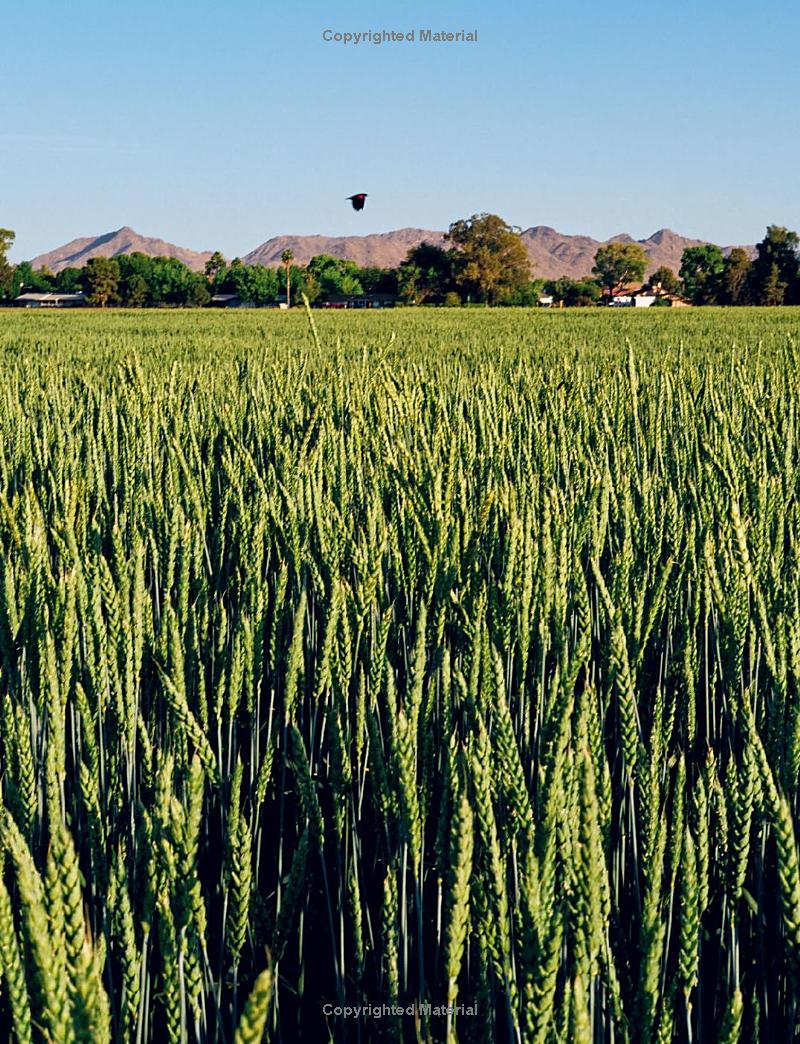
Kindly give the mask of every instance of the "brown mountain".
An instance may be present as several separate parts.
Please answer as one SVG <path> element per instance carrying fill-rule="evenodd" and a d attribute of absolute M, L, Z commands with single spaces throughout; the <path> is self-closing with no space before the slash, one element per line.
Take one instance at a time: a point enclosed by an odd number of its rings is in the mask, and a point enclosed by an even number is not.
<path fill-rule="evenodd" d="M 279 264 L 282 251 L 288 249 L 293 251 L 296 264 L 307 264 L 315 255 L 326 254 L 354 261 L 360 266 L 395 267 L 404 260 L 409 250 L 425 241 L 438 245 L 442 243 L 444 232 L 405 228 L 395 231 L 357 236 L 337 237 L 319 236 L 278 236 L 268 240 L 242 258 L 246 264 L 260 264 L 268 266 Z"/>
<path fill-rule="evenodd" d="M 67 267 L 82 267 L 93 257 L 111 257 L 138 252 L 151 256 L 156 256 L 176 258 L 195 271 L 202 271 L 206 261 L 210 258 L 212 252 L 198 252 L 169 243 L 160 239 L 142 236 L 127 226 L 103 235 L 76 239 L 54 250 L 36 257 L 32 263 L 34 268 L 46 267 L 56 273 Z"/>
<path fill-rule="evenodd" d="M 670 268 L 677 274 L 680 267 L 683 250 L 693 246 L 704 245 L 705 241 L 683 237 L 667 229 L 661 229 L 646 239 L 634 240 L 628 235 L 623 233 L 604 241 L 599 241 L 587 236 L 574 236 L 561 234 L 546 226 L 536 226 L 522 232 L 521 237 L 525 244 L 534 267 L 534 274 L 537 278 L 554 279 L 563 276 L 579 279 L 591 276 L 596 250 L 605 242 L 638 242 L 649 256 L 648 275 L 661 265 Z M 755 256 L 755 247 L 746 247 L 749 253 Z M 723 252 L 727 254 L 733 247 L 724 247 Z"/>
<path fill-rule="evenodd" d="M 590 277 L 596 251 L 602 243 L 615 241 L 640 243 L 650 257 L 647 274 L 662 266 L 678 271 L 683 250 L 688 247 L 702 245 L 705 241 L 683 237 L 667 229 L 661 229 L 646 239 L 634 240 L 624 232 L 603 242 L 587 236 L 562 234 L 547 226 L 535 226 L 520 233 L 533 265 L 533 273 L 536 278 L 552 279 L 564 276 L 578 279 Z M 437 245 L 443 244 L 444 232 L 405 227 L 394 231 L 357 236 L 278 236 L 268 240 L 241 258 L 247 264 L 279 265 L 282 251 L 291 249 L 297 264 L 306 264 L 313 256 L 324 253 L 354 261 L 361 266 L 395 267 L 403 261 L 409 250 L 425 241 Z M 153 256 L 176 257 L 194 270 L 201 271 L 211 252 L 198 252 L 176 246 L 162 240 L 141 236 L 127 226 L 105 235 L 78 239 L 34 259 L 34 268 L 46 266 L 56 273 L 67 266 L 81 267 L 92 257 L 110 257 L 137 251 Z M 756 248 L 746 247 L 752 257 Z"/>
<path fill-rule="evenodd" d="M 521 236 L 533 265 L 533 273 L 538 278 L 552 279 L 564 276 L 578 279 L 591 276 L 595 253 L 603 242 L 639 242 L 650 257 L 647 275 L 662 265 L 679 272 L 682 251 L 691 246 L 703 245 L 704 241 L 683 237 L 667 229 L 661 229 L 646 239 L 638 241 L 623 233 L 602 242 L 587 236 L 562 234 L 547 226 L 536 226 L 522 231 Z M 249 264 L 277 265 L 283 249 L 292 249 L 297 264 L 305 264 L 315 255 L 324 253 L 354 261 L 363 266 L 394 267 L 403 260 L 408 250 L 425 241 L 439 245 L 443 243 L 444 232 L 409 228 L 386 233 L 346 237 L 306 236 L 283 236 L 272 238 L 245 256 L 242 261 Z M 754 255 L 754 247 L 747 250 Z"/>

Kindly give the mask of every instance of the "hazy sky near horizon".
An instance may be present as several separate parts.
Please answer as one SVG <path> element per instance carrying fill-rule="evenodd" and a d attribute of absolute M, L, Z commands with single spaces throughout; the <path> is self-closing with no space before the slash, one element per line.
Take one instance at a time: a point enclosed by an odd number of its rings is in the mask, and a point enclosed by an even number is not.
<path fill-rule="evenodd" d="M 219 249 L 233 257 L 278 234 L 354 235 L 408 226 L 441 229 L 457 218 L 489 210 L 524 228 L 539 224 L 603 238 L 625 231 L 641 239 L 661 227 L 726 244 L 757 241 L 769 222 L 800 228 L 797 41 L 800 37 L 800 5 L 794 0 L 706 0 L 614 9 L 583 0 L 521 6 L 409 1 L 395 6 L 362 2 L 279 4 L 262 0 L 232 0 L 224 6 L 204 0 L 141 0 L 125 6 L 94 0 L 40 0 L 35 6 L 7 5 L 2 15 L 4 112 L 0 125 L 0 224 L 18 233 L 12 260 L 30 258 L 78 236 L 101 234 L 124 225 L 193 249 Z M 324 32 L 478 30 L 478 43 L 325 43 Z M 360 190 L 370 193 L 365 211 L 355 214 L 343 198 Z"/>

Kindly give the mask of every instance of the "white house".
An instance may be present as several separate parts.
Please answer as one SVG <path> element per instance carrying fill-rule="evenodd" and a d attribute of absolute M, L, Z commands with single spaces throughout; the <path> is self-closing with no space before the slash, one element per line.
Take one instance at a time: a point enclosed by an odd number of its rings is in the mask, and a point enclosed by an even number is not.
<path fill-rule="evenodd" d="M 71 294 L 51 292 L 47 293 L 39 292 L 29 292 L 19 295 L 13 302 L 14 306 L 29 308 L 53 308 L 78 307 L 85 304 L 86 300 L 84 293 L 75 293 Z"/>
<path fill-rule="evenodd" d="M 653 292 L 648 288 L 642 287 L 637 290 L 626 293 L 614 295 L 609 302 L 609 307 L 629 307 L 644 308 L 651 307 L 657 300 L 659 295 Z"/>

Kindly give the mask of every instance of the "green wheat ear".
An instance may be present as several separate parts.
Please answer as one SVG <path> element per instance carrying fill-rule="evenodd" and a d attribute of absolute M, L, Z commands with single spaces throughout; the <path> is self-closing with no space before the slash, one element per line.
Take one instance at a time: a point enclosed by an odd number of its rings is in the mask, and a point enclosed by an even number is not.
<path fill-rule="evenodd" d="M 447 988 L 447 1005 L 455 1005 L 458 992 L 457 983 L 469 930 L 469 882 L 472 869 L 473 841 L 473 816 L 466 795 L 462 794 L 452 818 L 450 847 L 449 914 L 446 932 L 445 961 Z"/>
<path fill-rule="evenodd" d="M 33 1039 L 30 1003 L 25 975 L 25 971 L 15 928 L 11 901 L 4 883 L 0 877 L 0 960 L 11 1011 L 15 1036 L 19 1044 L 31 1044 Z"/>
<path fill-rule="evenodd" d="M 272 970 L 267 967 L 257 978 L 252 988 L 237 1026 L 234 1038 L 234 1044 L 259 1044 L 264 1038 L 270 1002 L 272 997 L 274 981 Z"/>

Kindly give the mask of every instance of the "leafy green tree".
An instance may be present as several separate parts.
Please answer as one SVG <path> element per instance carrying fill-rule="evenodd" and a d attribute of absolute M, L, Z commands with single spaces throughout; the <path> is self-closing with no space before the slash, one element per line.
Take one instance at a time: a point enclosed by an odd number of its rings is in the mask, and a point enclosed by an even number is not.
<path fill-rule="evenodd" d="M 548 281 L 544 286 L 545 292 L 553 297 L 555 302 L 561 303 L 566 307 L 583 307 L 595 304 L 599 301 L 602 293 L 600 285 L 595 280 L 575 280 L 568 277 L 560 277 L 559 279 Z"/>
<path fill-rule="evenodd" d="M 360 270 L 355 262 L 323 254 L 312 258 L 307 267 L 306 271 L 316 282 L 319 287 L 320 295 L 323 299 L 335 295 L 349 296 L 363 294 L 363 288 L 359 278 Z"/>
<path fill-rule="evenodd" d="M 291 307 L 291 270 L 292 262 L 294 258 L 294 254 L 292 250 L 287 248 L 282 251 L 281 256 L 281 262 L 284 268 L 285 273 L 286 299 L 287 308 Z"/>
<path fill-rule="evenodd" d="M 319 284 L 313 275 L 307 272 L 307 270 L 302 270 L 302 282 L 300 287 L 295 292 L 295 297 L 299 293 L 305 294 L 310 303 L 314 303 L 320 297 L 321 289 Z"/>
<path fill-rule="evenodd" d="M 385 269 L 373 266 L 366 266 L 359 269 L 358 279 L 365 294 L 381 293 L 386 294 L 397 294 L 397 271 L 392 269 Z"/>
<path fill-rule="evenodd" d="M 672 269 L 665 266 L 661 266 L 650 276 L 649 285 L 652 289 L 656 289 L 660 288 L 663 292 L 671 294 L 679 294 L 681 289 L 681 284 L 679 279 Z"/>
<path fill-rule="evenodd" d="M 58 292 L 63 293 L 77 293 L 83 290 L 83 270 L 75 267 L 68 267 L 61 270 L 55 277 L 55 287 Z"/>
<path fill-rule="evenodd" d="M 740 305 L 748 303 L 752 268 L 752 264 L 747 252 L 743 249 L 738 247 L 732 249 L 725 259 L 721 280 L 720 303 L 728 305 Z"/>
<path fill-rule="evenodd" d="M 766 277 L 762 281 L 758 289 L 758 304 L 766 306 L 778 306 L 784 303 L 787 285 L 780 277 L 780 268 L 777 262 L 773 262 Z"/>
<path fill-rule="evenodd" d="M 442 301 L 452 289 L 453 282 L 452 275 L 453 265 L 451 255 L 442 247 L 424 242 L 408 251 L 406 258 L 397 269 L 396 278 L 398 294 L 409 304 L 420 304 L 426 301 L 435 302 Z"/>
<path fill-rule="evenodd" d="M 220 275 L 221 280 L 216 288 L 219 292 L 235 295 L 246 303 L 252 303 L 250 296 L 251 289 L 247 267 L 240 262 L 237 264 L 233 264 Z"/>
<path fill-rule="evenodd" d="M 263 306 L 274 303 L 277 299 L 280 289 L 280 277 L 277 270 L 260 265 L 248 266 L 241 263 L 228 269 L 223 286 L 224 292 L 236 294 L 243 302 L 257 306 Z"/>
<path fill-rule="evenodd" d="M 545 280 L 540 279 L 530 280 L 523 286 L 505 296 L 499 303 L 505 306 L 512 306 L 531 307 L 538 306 L 538 302 L 545 284 Z"/>
<path fill-rule="evenodd" d="M 143 307 L 148 303 L 149 293 L 148 285 L 142 275 L 135 274 L 121 283 L 120 296 L 123 304 L 127 307 Z"/>
<path fill-rule="evenodd" d="M 629 242 L 612 242 L 600 246 L 595 255 L 595 263 L 592 271 L 601 287 L 612 297 L 630 284 L 641 282 L 648 263 L 648 256 L 640 244 Z"/>
<path fill-rule="evenodd" d="M 13 296 L 14 282 L 13 283 L 14 268 L 7 259 L 7 254 L 15 240 L 15 234 L 12 230 L 0 228 L 0 299 L 5 299 Z"/>
<path fill-rule="evenodd" d="M 157 257 L 151 259 L 150 290 L 152 303 L 158 305 L 163 304 L 177 306 L 186 306 L 192 304 L 194 289 L 200 277 L 177 258 Z"/>
<path fill-rule="evenodd" d="M 274 305 L 278 298 L 281 288 L 281 278 L 276 268 L 268 268 L 261 264 L 255 265 L 242 265 L 232 271 L 231 278 L 230 292 L 236 293 L 242 301 L 260 308 L 266 305 Z"/>
<path fill-rule="evenodd" d="M 89 260 L 86 266 L 86 282 L 89 293 L 89 303 L 104 308 L 110 303 L 115 302 L 120 278 L 120 269 L 118 261 L 112 258 L 95 257 Z"/>
<path fill-rule="evenodd" d="M 782 226 L 769 225 L 763 240 L 757 246 L 758 255 L 753 265 L 752 276 L 752 292 L 755 303 L 765 305 L 784 304 L 787 289 L 795 287 L 799 275 L 798 248 L 800 244 L 800 238 L 797 233 Z M 779 292 L 783 293 L 780 300 L 775 300 Z"/>
<path fill-rule="evenodd" d="M 683 251 L 679 273 L 685 295 L 694 305 L 714 304 L 720 295 L 722 273 L 724 266 L 724 259 L 721 249 L 712 243 L 687 248 Z"/>
<path fill-rule="evenodd" d="M 454 281 L 464 297 L 495 304 L 522 288 L 530 281 L 531 266 L 527 251 L 517 229 L 509 225 L 500 217 L 494 214 L 483 213 L 452 223 L 445 238 L 451 245 Z"/>
<path fill-rule="evenodd" d="M 120 270 L 120 275 L 118 295 L 123 304 L 129 307 L 139 307 L 163 303 L 159 300 L 154 300 L 153 283 L 154 259 L 140 252 L 134 252 L 129 255 L 121 255 L 116 259 Z"/>
<path fill-rule="evenodd" d="M 204 275 L 210 284 L 215 285 L 224 273 L 226 268 L 226 264 L 224 256 L 219 251 L 215 251 L 212 255 L 206 262 L 204 268 Z"/>
<path fill-rule="evenodd" d="M 189 290 L 187 297 L 187 305 L 194 307 L 204 307 L 210 303 L 211 295 L 208 286 L 204 278 L 197 273 L 192 285 Z"/>
<path fill-rule="evenodd" d="M 34 270 L 31 262 L 23 261 L 13 269 L 11 275 L 11 296 L 16 297 L 22 292 L 35 292 L 46 293 L 52 291 L 55 287 L 55 279 L 44 269 Z"/>

